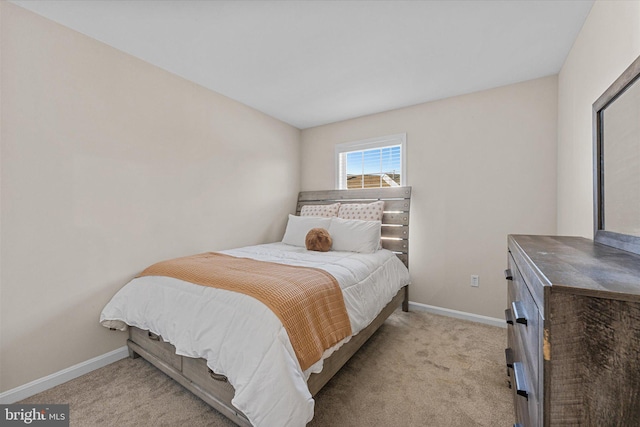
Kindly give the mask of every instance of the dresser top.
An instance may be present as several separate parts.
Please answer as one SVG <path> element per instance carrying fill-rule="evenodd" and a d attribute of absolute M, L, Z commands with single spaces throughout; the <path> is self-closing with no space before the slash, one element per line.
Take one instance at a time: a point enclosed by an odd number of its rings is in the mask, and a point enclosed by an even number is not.
<path fill-rule="evenodd" d="M 524 259 L 531 267 L 542 284 L 560 290 L 567 290 L 571 292 L 617 299 L 640 301 L 640 255 L 635 254 L 604 245 L 582 237 L 519 235 L 510 235 L 508 239 L 509 251 L 518 253 L 517 259 Z"/>

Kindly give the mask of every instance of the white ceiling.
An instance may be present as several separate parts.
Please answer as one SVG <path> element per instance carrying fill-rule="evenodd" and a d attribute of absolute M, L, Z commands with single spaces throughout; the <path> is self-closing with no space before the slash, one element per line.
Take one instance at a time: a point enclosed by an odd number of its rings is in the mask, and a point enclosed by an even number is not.
<path fill-rule="evenodd" d="M 257 109 L 301 129 L 383 111 L 491 88 L 558 73 L 593 4 L 593 0 L 491 1 L 317 1 L 65 0 L 15 0 L 14 3 L 171 72 Z"/>

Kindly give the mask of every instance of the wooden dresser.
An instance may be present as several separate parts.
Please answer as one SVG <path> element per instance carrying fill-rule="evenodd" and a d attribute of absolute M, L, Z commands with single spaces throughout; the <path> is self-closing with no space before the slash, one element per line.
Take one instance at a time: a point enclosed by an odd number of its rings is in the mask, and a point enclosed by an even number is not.
<path fill-rule="evenodd" d="M 577 237 L 509 235 L 508 240 L 508 269 L 504 272 L 508 285 L 508 306 L 505 315 L 508 326 L 508 347 L 505 351 L 509 383 L 513 391 L 516 419 L 515 426 L 640 426 L 640 256 Z"/>

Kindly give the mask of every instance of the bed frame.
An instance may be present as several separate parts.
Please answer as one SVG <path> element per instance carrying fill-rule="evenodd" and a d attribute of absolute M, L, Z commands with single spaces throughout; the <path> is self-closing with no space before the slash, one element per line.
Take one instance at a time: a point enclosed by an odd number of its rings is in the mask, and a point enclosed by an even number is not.
<path fill-rule="evenodd" d="M 156 334 L 130 326 L 127 344 L 131 358 L 142 357 L 224 415 L 240 426 L 252 426 L 244 414 L 230 403 L 235 391 L 224 376 L 217 374 L 207 367 L 205 360 L 176 355 L 174 347 Z M 385 210 L 382 222 L 382 246 L 394 252 L 408 268 L 409 252 L 409 218 L 411 187 L 390 187 L 373 189 L 314 191 L 300 192 L 296 211 L 297 215 L 305 204 L 364 203 L 380 200 L 385 200 Z M 312 396 L 316 395 L 321 389 L 401 304 L 404 312 L 408 311 L 408 285 L 401 289 L 392 300 L 370 324 L 325 360 L 322 372 L 311 375 L 307 382 Z"/>

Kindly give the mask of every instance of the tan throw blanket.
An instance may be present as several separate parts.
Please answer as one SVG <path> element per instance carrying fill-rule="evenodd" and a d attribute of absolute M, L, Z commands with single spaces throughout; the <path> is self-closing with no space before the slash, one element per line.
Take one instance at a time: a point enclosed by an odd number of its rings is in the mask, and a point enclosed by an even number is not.
<path fill-rule="evenodd" d="M 257 299 L 266 305 L 278 316 L 285 328 L 302 369 L 306 370 L 321 358 L 323 352 L 351 334 L 351 328 L 341 290 L 335 278 L 324 270 L 314 268 L 293 266 L 230 256 L 211 252 L 202 254 L 165 261 L 155 264 L 144 270 L 139 276 L 166 276 L 201 285 L 242 293 Z"/>

